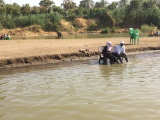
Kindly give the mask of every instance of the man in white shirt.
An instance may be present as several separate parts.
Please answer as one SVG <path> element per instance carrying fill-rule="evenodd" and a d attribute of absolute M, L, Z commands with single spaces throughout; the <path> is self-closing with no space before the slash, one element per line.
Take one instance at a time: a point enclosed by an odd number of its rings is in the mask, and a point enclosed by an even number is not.
<path fill-rule="evenodd" d="M 128 59 L 125 53 L 125 50 L 124 41 L 122 41 L 121 40 L 120 45 L 116 46 L 116 47 L 113 52 L 113 54 L 116 58 L 117 56 L 120 61 L 122 64 L 122 60 L 121 57 L 124 57 L 127 63 L 128 61 Z"/>

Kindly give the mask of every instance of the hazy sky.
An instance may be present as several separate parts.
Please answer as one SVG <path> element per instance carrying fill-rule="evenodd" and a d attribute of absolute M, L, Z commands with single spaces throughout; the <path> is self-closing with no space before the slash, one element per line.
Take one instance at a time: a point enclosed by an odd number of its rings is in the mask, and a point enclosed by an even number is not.
<path fill-rule="evenodd" d="M 40 0 L 4 0 L 6 4 L 10 4 L 11 2 L 11 4 L 15 2 L 22 6 L 24 4 L 25 4 L 29 3 L 31 7 L 32 6 L 39 6 L 39 4 Z M 56 5 L 56 6 L 60 6 L 62 4 L 63 0 L 52 0 L 50 1 L 54 1 Z M 81 0 L 74 0 L 74 1 L 78 6 Z M 109 4 L 110 3 L 114 1 L 120 1 L 118 0 L 108 0 Z M 94 2 L 101 1 L 99 0 L 94 0 Z"/>

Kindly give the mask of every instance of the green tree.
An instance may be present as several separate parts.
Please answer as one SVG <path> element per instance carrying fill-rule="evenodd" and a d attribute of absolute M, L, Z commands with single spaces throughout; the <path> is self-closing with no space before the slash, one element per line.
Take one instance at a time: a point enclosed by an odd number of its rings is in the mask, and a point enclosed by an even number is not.
<path fill-rule="evenodd" d="M 101 8 L 102 6 L 101 2 L 96 2 L 95 4 L 95 8 Z"/>
<path fill-rule="evenodd" d="M 43 6 L 47 8 L 48 8 L 54 4 L 56 4 L 52 1 L 48 0 L 41 0 L 39 4 L 41 7 Z"/>
<path fill-rule="evenodd" d="M 94 1 L 92 0 L 84 0 L 80 1 L 80 3 L 79 7 L 87 8 L 87 9 L 95 7 L 94 6 Z"/>
<path fill-rule="evenodd" d="M 14 9 L 14 6 L 9 4 L 6 5 L 6 10 L 7 14 L 12 14 Z"/>
<path fill-rule="evenodd" d="M 15 2 L 12 4 L 14 9 L 13 8 L 12 14 L 17 16 L 21 14 L 21 6 L 20 6 L 16 3 Z"/>
<path fill-rule="evenodd" d="M 41 6 L 43 7 L 40 7 L 40 13 L 42 14 L 47 13 L 47 8 L 45 6 Z"/>
<path fill-rule="evenodd" d="M 138 0 L 132 0 L 130 4 L 132 6 L 134 10 L 137 10 L 140 6 L 140 1 Z"/>
<path fill-rule="evenodd" d="M 111 10 L 117 9 L 115 8 L 117 7 L 119 3 L 117 2 L 112 2 L 109 6 L 108 4 L 108 9 Z"/>
<path fill-rule="evenodd" d="M 144 1 L 143 6 L 144 9 L 151 8 L 153 8 L 156 4 L 156 0 L 147 0 L 149 1 Z"/>
<path fill-rule="evenodd" d="M 34 14 L 39 14 L 40 12 L 40 8 L 36 6 L 33 6 L 31 9 L 31 13 Z"/>
<path fill-rule="evenodd" d="M 74 11 L 76 15 L 81 16 L 83 15 L 84 8 L 82 7 L 77 7 L 79 8 Z"/>
<path fill-rule="evenodd" d="M 6 14 L 6 6 L 2 6 L 1 8 L 0 6 L 0 14 L 3 15 L 1 14 Z"/>
<path fill-rule="evenodd" d="M 61 7 L 57 6 L 54 6 L 52 10 L 54 11 L 52 12 L 58 12 L 60 14 L 64 15 L 64 11 Z"/>
<path fill-rule="evenodd" d="M 136 19 L 135 19 L 135 23 L 137 21 L 137 9 L 140 7 L 140 1 L 139 0 L 133 0 L 131 1 L 130 6 L 132 6 L 133 10 L 135 10 L 136 11 Z M 136 27 L 134 26 L 134 27 Z M 135 25 L 135 24 L 134 24 Z"/>
<path fill-rule="evenodd" d="M 12 14 L 17 16 L 21 14 L 21 7 L 15 7 L 15 5 L 12 13 Z"/>
<path fill-rule="evenodd" d="M 12 5 L 16 7 L 20 7 L 15 1 Z"/>
<path fill-rule="evenodd" d="M 108 5 L 110 3 L 106 0 L 101 0 L 102 7 L 104 7 Z"/>
<path fill-rule="evenodd" d="M 29 4 L 26 4 L 22 6 L 21 9 L 21 13 L 24 15 L 29 15 L 31 12 L 31 6 L 30 8 Z"/>
<path fill-rule="evenodd" d="M 5 4 L 6 3 L 2 0 L 0 0 L 0 7 L 4 6 Z"/>
<path fill-rule="evenodd" d="M 49 13 L 53 12 L 53 7 L 55 6 L 52 6 L 47 9 L 47 13 Z"/>
<path fill-rule="evenodd" d="M 101 0 L 100 2 L 96 2 L 95 7 L 96 8 L 101 8 L 106 6 L 110 3 L 106 0 Z"/>
<path fill-rule="evenodd" d="M 71 0 L 67 0 L 60 5 L 63 6 L 63 8 L 67 10 L 68 9 L 75 9 L 77 7 L 76 4 L 76 3 L 69 1 Z"/>
<path fill-rule="evenodd" d="M 119 6 L 122 7 L 127 5 L 128 4 L 128 0 L 120 0 L 119 2 Z"/>

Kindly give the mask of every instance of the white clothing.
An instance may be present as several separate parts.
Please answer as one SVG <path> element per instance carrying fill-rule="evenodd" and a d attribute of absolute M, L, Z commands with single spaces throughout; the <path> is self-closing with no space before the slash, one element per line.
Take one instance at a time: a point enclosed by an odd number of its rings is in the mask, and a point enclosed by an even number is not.
<path fill-rule="evenodd" d="M 116 46 L 116 47 L 113 52 L 113 53 L 117 53 L 119 54 L 122 53 L 120 52 L 125 53 L 125 46 L 120 47 L 122 46 L 120 45 Z"/>
<path fill-rule="evenodd" d="M 119 42 L 122 44 L 124 44 L 124 41 Z"/>

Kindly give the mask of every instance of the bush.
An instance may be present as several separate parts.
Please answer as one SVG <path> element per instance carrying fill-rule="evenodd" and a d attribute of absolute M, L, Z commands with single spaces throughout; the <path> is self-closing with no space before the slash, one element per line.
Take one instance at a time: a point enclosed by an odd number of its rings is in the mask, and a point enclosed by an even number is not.
<path fill-rule="evenodd" d="M 96 30 L 97 24 L 93 23 L 91 23 L 93 24 L 86 29 L 90 31 Z"/>
<path fill-rule="evenodd" d="M 100 33 L 109 33 L 109 27 L 107 27 L 101 30 L 103 31 Z"/>
<path fill-rule="evenodd" d="M 0 24 L 0 30 L 4 28 L 3 27 L 1 23 Z"/>
<path fill-rule="evenodd" d="M 148 33 L 152 30 L 154 33 L 157 29 L 157 27 L 151 24 L 152 25 L 147 25 L 143 24 L 145 25 L 141 25 L 141 32 L 146 33 Z"/>
<path fill-rule="evenodd" d="M 113 33 L 116 31 L 116 27 L 114 26 L 111 28 Z"/>
<path fill-rule="evenodd" d="M 74 27 L 74 30 L 77 32 L 79 29 L 79 27 Z"/>
<path fill-rule="evenodd" d="M 11 28 L 24 27 L 34 25 L 34 24 L 39 25 L 45 30 L 48 31 L 56 31 L 54 30 L 58 29 L 58 25 L 61 19 L 62 19 L 62 15 L 57 13 L 58 12 L 51 12 L 53 13 L 45 14 L 37 14 L 33 15 L 19 16 L 17 16 L 19 17 L 10 15 L 8 16 L 4 15 L 0 15 L 0 20 L 3 27 L 6 28 L 10 29 Z"/>
<path fill-rule="evenodd" d="M 65 15 L 65 11 L 60 7 L 56 6 L 53 7 L 53 12 L 58 12 L 60 14 Z"/>

